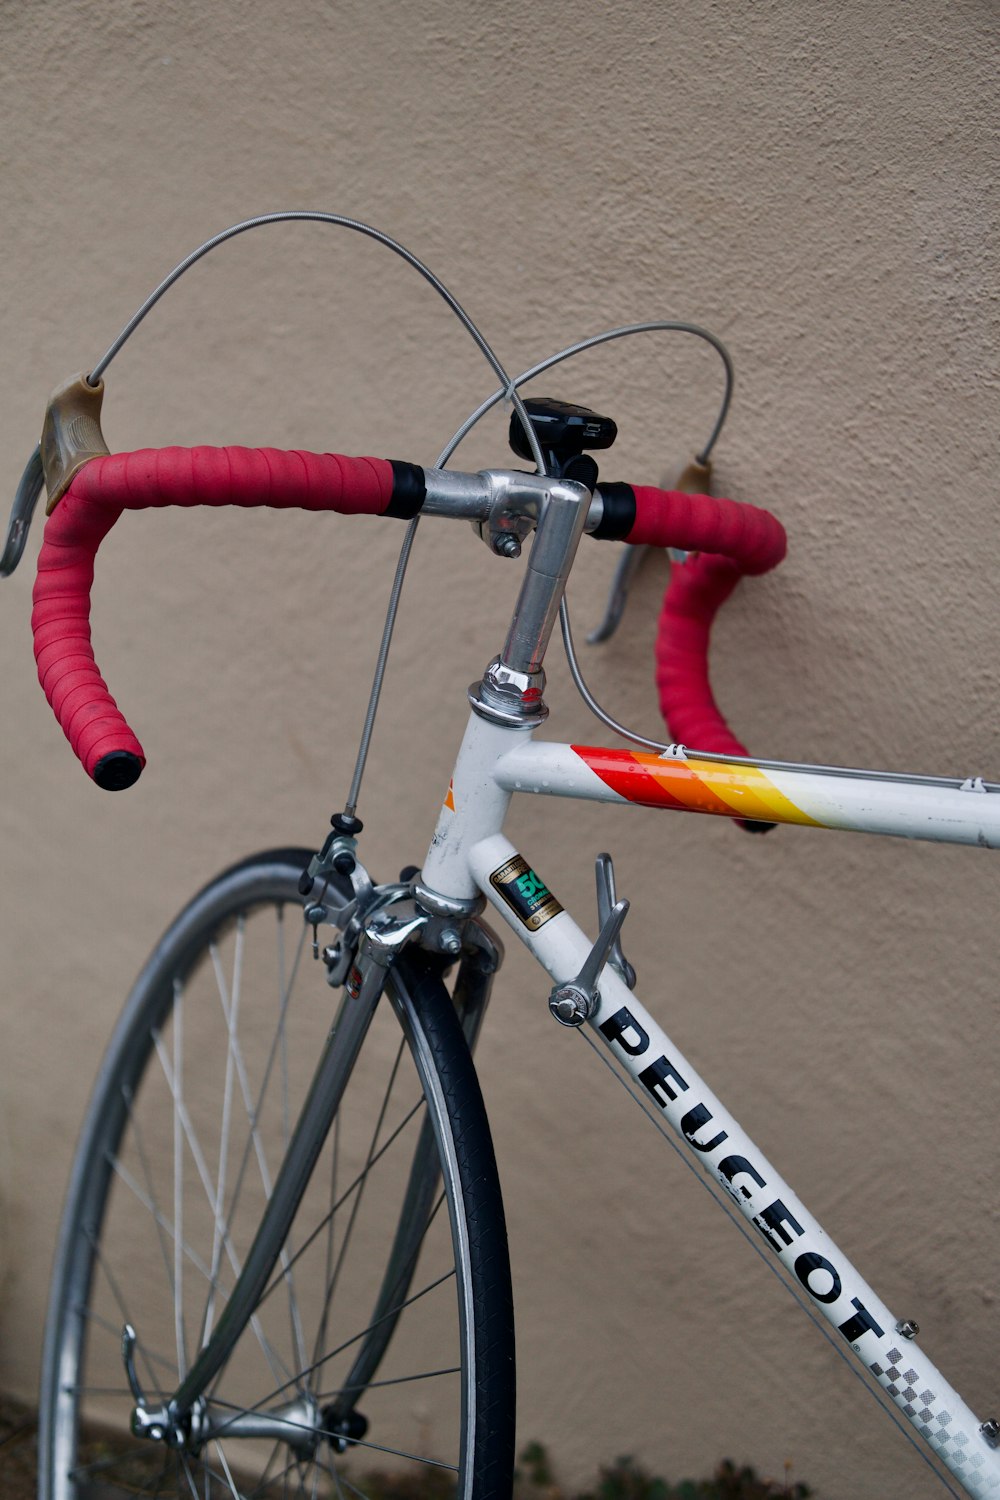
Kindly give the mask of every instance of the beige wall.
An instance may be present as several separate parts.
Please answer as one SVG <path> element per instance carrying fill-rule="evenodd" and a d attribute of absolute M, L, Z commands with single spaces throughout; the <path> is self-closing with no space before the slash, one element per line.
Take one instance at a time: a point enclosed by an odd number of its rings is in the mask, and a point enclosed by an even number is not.
<path fill-rule="evenodd" d="M 989 3 L 569 4 L 313 0 L 284 4 L 7 2 L 0 5 L 2 484 L 11 495 L 52 384 L 92 362 L 159 276 L 204 236 L 247 214 L 300 205 L 362 216 L 403 239 L 452 286 L 515 368 L 584 333 L 647 314 L 699 319 L 726 337 L 738 365 L 737 401 L 718 451 L 718 490 L 773 506 L 790 531 L 790 557 L 776 575 L 740 589 L 716 634 L 719 698 L 757 754 L 1000 778 L 995 737 L 997 384 L 996 8 Z M 52 1240 L 75 1131 L 105 1034 L 151 939 L 193 886 L 230 858 L 275 841 L 315 842 L 344 789 L 398 531 L 390 526 L 218 514 L 137 518 L 109 539 L 95 621 L 100 661 L 143 738 L 151 764 L 135 791 L 110 799 L 85 783 L 38 692 L 29 650 L 30 563 L 0 587 L 3 725 L 0 811 L 2 1387 L 33 1390 Z M 592 854 L 610 846 L 633 909 L 625 934 L 648 1003 L 896 1311 L 922 1323 L 927 1350 L 985 1416 L 997 1407 L 995 869 L 987 854 L 787 829 L 753 840 L 720 823 L 534 804 L 514 811 L 512 834 L 569 906 L 590 910 Z M 778 1473 L 785 1458 L 829 1500 L 939 1493 L 889 1430 L 846 1373 L 599 1070 L 546 1016 L 546 984 L 514 955 L 480 1052 L 508 1200 L 520 1340 L 520 1436 L 545 1440 L 567 1478 L 627 1451 L 677 1477 L 728 1453 Z M 386 254 L 313 226 L 247 236 L 199 267 L 152 317 L 109 374 L 105 429 L 113 448 L 196 442 L 268 443 L 431 459 L 490 381 L 481 361 L 425 288 Z M 389 875 L 425 847 L 464 714 L 463 689 L 495 648 L 516 574 L 460 529 L 425 526 L 363 802 L 369 863 Z M 616 471 L 641 483 L 677 469 L 708 431 L 719 389 L 716 364 L 693 345 L 651 341 L 583 360 L 550 390 L 607 407 L 622 423 Z M 589 662 L 595 687 L 617 713 L 656 732 L 650 652 L 663 567 L 646 571 L 621 635 Z M 580 627 L 595 620 L 613 559 L 586 543 L 571 597 Z M 552 736 L 599 738 L 552 653 Z M 504 461 L 498 423 L 468 446 L 468 463 Z"/>

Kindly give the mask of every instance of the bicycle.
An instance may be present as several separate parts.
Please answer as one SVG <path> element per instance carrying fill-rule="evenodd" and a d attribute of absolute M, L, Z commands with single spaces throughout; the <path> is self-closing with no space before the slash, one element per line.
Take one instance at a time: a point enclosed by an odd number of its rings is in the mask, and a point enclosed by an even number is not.
<path fill-rule="evenodd" d="M 646 324 L 599 335 L 512 379 L 449 292 L 401 246 L 358 222 L 319 214 L 265 216 L 215 236 L 170 274 L 91 372 L 57 391 L 16 499 L 0 572 L 16 567 L 45 474 L 50 512 L 36 586 L 36 655 L 45 692 L 88 775 L 107 790 L 127 789 L 144 770 L 145 756 L 100 679 L 89 643 L 89 593 L 95 549 L 125 509 L 171 503 L 262 504 L 391 516 L 408 523 L 351 789 L 319 850 L 276 849 L 231 866 L 199 892 L 167 930 L 133 988 L 99 1074 L 74 1165 L 57 1252 L 42 1372 L 39 1494 L 49 1500 L 132 1491 L 202 1495 L 360 1494 L 359 1453 L 454 1484 L 464 1500 L 509 1494 L 513 1455 L 514 1378 L 511 1291 L 501 1196 L 486 1115 L 471 1058 L 504 949 L 481 915 L 489 906 L 549 973 L 552 1017 L 600 1045 L 662 1134 L 670 1132 L 817 1317 L 971 1496 L 1000 1491 L 1000 1423 L 975 1417 L 917 1346 L 915 1323 L 892 1315 L 637 999 L 619 937 L 629 903 L 618 900 L 610 857 L 597 859 L 599 937 L 592 943 L 501 830 L 515 791 L 697 812 L 732 818 L 756 833 L 783 822 L 998 847 L 997 784 L 751 760 L 719 716 L 706 675 L 711 620 L 742 574 L 764 572 L 782 560 L 785 535 L 769 514 L 723 500 L 601 481 L 593 454 L 611 447 L 615 423 L 584 408 L 521 399 L 519 386 L 580 348 L 636 331 L 682 326 L 719 347 L 728 377 L 720 417 L 698 461 L 704 474 L 728 404 L 732 369 L 718 341 L 689 325 Z M 430 470 L 408 463 L 256 450 L 169 450 L 110 456 L 99 428 L 104 369 L 138 323 L 188 265 L 235 233 L 289 216 L 319 219 L 363 232 L 402 254 L 454 308 L 500 380 Z M 359 858 L 361 783 L 413 529 L 422 515 L 470 521 L 496 556 L 515 557 L 534 536 L 504 647 L 469 691 L 470 717 L 425 863 L 378 885 Z M 583 533 L 679 553 L 665 604 L 659 679 L 673 739 L 662 745 L 615 723 L 588 693 L 574 654 L 563 593 Z M 543 657 L 560 614 L 572 673 L 593 711 L 639 750 L 616 750 L 533 739 L 545 717 Z M 446 467 L 456 445 L 482 413 L 506 398 L 512 404 L 511 443 L 536 468 L 460 473 Z M 342 992 L 333 1021 L 298 1001 L 306 977 Z M 109 1449 L 98 1431 L 125 1412 L 135 1441 Z M 608 628 L 627 590 L 627 567 L 621 568 Z"/>

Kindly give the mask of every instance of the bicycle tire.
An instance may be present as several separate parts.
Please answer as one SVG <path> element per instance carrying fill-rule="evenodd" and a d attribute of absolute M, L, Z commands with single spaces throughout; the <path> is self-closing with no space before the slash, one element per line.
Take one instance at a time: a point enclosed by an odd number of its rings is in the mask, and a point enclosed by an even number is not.
<path fill-rule="evenodd" d="M 120 1351 L 123 1322 L 137 1328 L 136 1366 L 147 1400 L 167 1400 L 216 1320 L 247 1246 L 335 1008 L 322 963 L 313 963 L 297 882 L 310 853 L 289 848 L 258 855 L 229 868 L 204 888 L 167 929 L 129 996 L 99 1073 L 77 1150 L 56 1251 L 43 1360 L 39 1430 L 39 1500 L 116 1500 L 124 1494 L 223 1496 L 354 1496 L 398 1479 L 413 1493 L 495 1500 L 511 1494 L 514 1435 L 513 1315 L 503 1207 L 486 1112 L 458 1015 L 431 958 L 405 955 L 393 970 L 271 1281 L 223 1371 L 207 1395 L 216 1421 L 210 1438 L 177 1447 L 126 1436 L 133 1404 Z M 247 1413 L 264 1414 L 281 1434 L 232 1436 Z M 369 1346 L 364 1393 L 347 1402 L 342 1384 L 358 1366 Z M 439 1188 L 413 1160 L 433 1140 Z M 424 1203 L 416 1237 L 398 1216 Z M 389 1077 L 383 1094 L 371 1087 L 379 1069 Z M 230 1429 L 219 1433 L 219 1412 L 233 1412 Z M 386 1312 L 389 1283 L 402 1292 Z M 398 1245 L 414 1243 L 401 1267 Z M 381 1331 L 366 1328 L 375 1309 Z"/>

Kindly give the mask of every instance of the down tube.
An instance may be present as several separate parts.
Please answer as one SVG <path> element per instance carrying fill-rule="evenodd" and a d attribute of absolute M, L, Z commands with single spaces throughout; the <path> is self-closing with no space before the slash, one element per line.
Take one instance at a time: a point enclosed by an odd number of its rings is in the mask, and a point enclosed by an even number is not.
<path fill-rule="evenodd" d="M 601 977 L 599 1007 L 589 1024 L 709 1176 L 716 1181 L 882 1388 L 972 1497 L 1000 1497 L 1000 1453 L 988 1441 L 977 1418 L 914 1342 L 897 1332 L 897 1319 L 868 1285 L 624 983 L 609 967 Z M 469 865 L 482 892 L 557 983 L 568 981 L 579 972 L 592 943 L 535 876 L 528 883 L 529 902 L 510 886 L 529 872 L 512 844 L 500 834 L 480 840 L 469 852 Z"/>

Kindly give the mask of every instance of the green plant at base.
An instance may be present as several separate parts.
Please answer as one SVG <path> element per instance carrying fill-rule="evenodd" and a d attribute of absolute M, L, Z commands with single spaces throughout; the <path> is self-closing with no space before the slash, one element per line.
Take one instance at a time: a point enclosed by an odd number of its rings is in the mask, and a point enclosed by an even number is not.
<path fill-rule="evenodd" d="M 515 1481 L 515 1500 L 807 1500 L 813 1491 L 802 1482 L 791 1482 L 791 1463 L 785 1463 L 785 1477 L 779 1481 L 760 1477 L 751 1466 L 738 1467 L 729 1459 L 722 1460 L 711 1478 L 700 1480 L 686 1479 L 673 1483 L 646 1470 L 632 1457 L 624 1456 L 601 1468 L 596 1487 L 577 1495 L 569 1495 L 555 1481 L 548 1455 L 543 1445 L 536 1442 L 528 1445 L 522 1453 Z"/>

